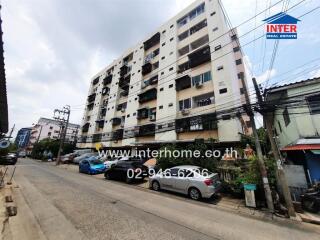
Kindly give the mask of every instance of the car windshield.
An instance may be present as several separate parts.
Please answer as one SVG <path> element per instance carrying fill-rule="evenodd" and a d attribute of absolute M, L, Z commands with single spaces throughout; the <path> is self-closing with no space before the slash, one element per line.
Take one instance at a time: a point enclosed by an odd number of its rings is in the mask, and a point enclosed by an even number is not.
<path fill-rule="evenodd" d="M 93 160 L 89 162 L 91 163 L 89 164 L 94 165 L 98 165 L 103 163 L 99 160 Z"/>

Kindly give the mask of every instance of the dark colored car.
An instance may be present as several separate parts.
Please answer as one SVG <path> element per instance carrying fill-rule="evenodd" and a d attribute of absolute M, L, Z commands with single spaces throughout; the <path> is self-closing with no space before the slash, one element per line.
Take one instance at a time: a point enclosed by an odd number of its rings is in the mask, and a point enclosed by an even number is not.
<path fill-rule="evenodd" d="M 17 161 L 17 154 L 15 153 L 9 153 L 4 156 L 0 156 L 0 165 L 15 165 Z"/>
<path fill-rule="evenodd" d="M 116 164 L 110 168 L 106 170 L 105 174 L 105 178 L 108 180 L 112 179 L 119 180 L 123 180 L 129 183 L 133 182 L 135 180 L 142 180 L 146 177 L 148 176 L 148 169 L 147 167 L 143 165 L 142 161 L 132 161 L 129 160 L 125 161 L 120 161 Z"/>

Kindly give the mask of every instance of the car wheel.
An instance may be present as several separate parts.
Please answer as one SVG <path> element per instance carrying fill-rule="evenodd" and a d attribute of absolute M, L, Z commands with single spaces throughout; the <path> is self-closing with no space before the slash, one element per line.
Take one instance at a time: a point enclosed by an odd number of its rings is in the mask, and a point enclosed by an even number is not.
<path fill-rule="evenodd" d="M 189 193 L 189 197 L 194 200 L 199 200 L 201 199 L 201 195 L 200 191 L 196 188 L 190 188 Z"/>
<path fill-rule="evenodd" d="M 109 173 L 105 173 L 105 179 L 110 180 L 111 180 L 110 174 Z"/>
<path fill-rule="evenodd" d="M 315 202 L 312 200 L 308 199 L 304 199 L 302 203 L 302 204 L 305 210 L 306 209 L 308 211 L 315 213 L 317 212 L 317 210 L 315 206 Z"/>
<path fill-rule="evenodd" d="M 159 191 L 160 189 L 160 185 L 158 181 L 153 181 L 152 184 L 152 189 L 155 191 Z"/>

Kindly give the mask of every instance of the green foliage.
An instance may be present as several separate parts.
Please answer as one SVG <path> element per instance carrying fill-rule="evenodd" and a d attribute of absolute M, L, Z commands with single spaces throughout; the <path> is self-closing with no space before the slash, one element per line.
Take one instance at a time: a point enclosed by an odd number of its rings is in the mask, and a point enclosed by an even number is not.
<path fill-rule="evenodd" d="M 44 139 L 35 144 L 34 145 L 31 156 L 33 158 L 40 159 L 44 159 L 47 157 L 43 156 L 43 154 L 45 151 L 49 152 L 50 150 L 53 155 L 53 157 L 57 157 L 57 156 L 59 149 L 60 141 L 58 140 L 54 140 L 47 138 L 49 139 Z M 64 145 L 63 154 L 67 154 L 72 152 L 75 148 L 75 146 L 74 144 L 66 143 Z"/>
<path fill-rule="evenodd" d="M 209 149 L 207 144 L 200 142 L 195 142 L 195 143 L 183 145 L 173 144 L 168 144 L 164 145 L 159 149 L 162 153 L 166 152 L 169 154 L 164 155 L 164 154 L 157 158 L 158 163 L 161 169 L 165 169 L 173 167 L 179 165 L 196 165 L 207 169 L 211 171 L 216 171 L 217 162 L 218 160 L 214 158 L 202 157 L 205 156 L 205 151 Z M 199 152 L 201 157 L 193 157 L 190 153 L 196 150 Z M 180 152 L 182 156 L 177 157 L 173 156 L 173 151 Z M 171 155 L 170 153 L 167 152 L 171 152 Z"/>

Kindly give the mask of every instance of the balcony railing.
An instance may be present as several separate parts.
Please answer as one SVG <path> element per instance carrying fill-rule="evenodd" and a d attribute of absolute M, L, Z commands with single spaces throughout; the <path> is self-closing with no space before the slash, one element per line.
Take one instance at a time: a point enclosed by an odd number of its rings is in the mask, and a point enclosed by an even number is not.
<path fill-rule="evenodd" d="M 210 61 L 211 59 L 211 54 L 209 45 L 204 47 L 188 55 L 189 60 L 190 68 L 193 68 Z"/>
<path fill-rule="evenodd" d="M 190 88 L 191 86 L 191 79 L 189 75 L 184 75 L 186 76 L 183 76 L 175 80 L 176 84 L 176 91 L 180 91 L 184 89 Z"/>
<path fill-rule="evenodd" d="M 123 139 L 123 129 L 119 129 L 113 132 L 112 133 L 112 138 L 111 136 L 112 141 L 115 141 Z"/>
<path fill-rule="evenodd" d="M 155 134 L 155 124 L 149 124 L 140 126 L 139 127 L 135 132 L 135 136 L 137 137 L 148 136 L 154 136 Z"/>
<path fill-rule="evenodd" d="M 151 37 L 151 38 L 144 42 L 144 49 L 145 51 L 149 49 L 154 46 L 160 42 L 160 34 L 159 32 L 157 33 Z"/>
<path fill-rule="evenodd" d="M 145 119 L 149 117 L 149 108 L 141 108 L 143 109 L 138 109 L 137 112 L 137 118 L 138 120 L 143 119 Z"/>
<path fill-rule="evenodd" d="M 102 134 L 100 133 L 98 134 L 93 134 L 92 141 L 93 143 L 100 142 L 101 142 Z"/>
<path fill-rule="evenodd" d="M 103 81 L 103 84 L 106 85 L 110 84 L 112 81 L 112 79 L 113 75 L 111 74 L 107 76 L 106 76 Z"/>
<path fill-rule="evenodd" d="M 216 113 L 210 113 L 212 114 L 199 115 L 199 116 L 184 118 L 180 119 L 176 119 L 175 125 L 177 134 L 178 133 L 194 131 L 214 130 L 218 129 L 217 128 L 217 122 Z"/>
<path fill-rule="evenodd" d="M 87 100 L 89 104 L 90 103 L 92 102 L 95 101 L 96 93 L 92 93 L 94 94 L 89 95 Z"/>
<path fill-rule="evenodd" d="M 139 103 L 142 103 L 147 102 L 153 100 L 157 98 L 157 89 L 155 88 L 153 88 L 149 90 L 139 94 L 138 93 L 139 97 Z"/>
<path fill-rule="evenodd" d="M 122 120 L 121 122 L 121 118 L 116 117 L 111 119 L 112 125 L 112 126 L 116 126 L 121 124 Z"/>
<path fill-rule="evenodd" d="M 82 131 L 83 133 L 88 132 L 90 125 L 90 123 L 85 123 L 82 127 Z"/>

